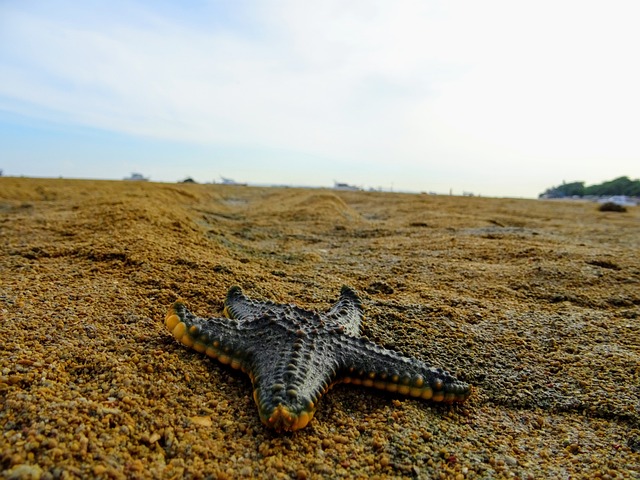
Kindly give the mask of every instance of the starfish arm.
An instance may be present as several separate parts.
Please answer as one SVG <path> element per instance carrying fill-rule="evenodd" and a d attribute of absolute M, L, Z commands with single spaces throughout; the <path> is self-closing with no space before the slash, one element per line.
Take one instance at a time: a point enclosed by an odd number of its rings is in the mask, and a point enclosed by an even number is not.
<path fill-rule="evenodd" d="M 342 286 L 340 296 L 337 302 L 325 313 L 325 317 L 332 320 L 337 324 L 343 326 L 346 334 L 356 336 L 360 334 L 360 326 L 363 318 L 363 314 L 361 302 L 356 292 L 346 285 Z"/>
<path fill-rule="evenodd" d="M 210 357 L 218 359 L 222 364 L 227 364 L 236 369 L 247 371 L 248 363 L 250 355 L 243 346 L 246 340 L 243 340 L 244 333 L 237 321 L 227 318 L 210 318 L 206 319 L 198 317 L 188 311 L 184 304 L 177 301 L 170 309 L 165 320 L 166 327 L 178 341 L 187 346 Z"/>
<path fill-rule="evenodd" d="M 255 360 L 249 368 L 253 384 L 253 395 L 261 420 L 265 425 L 278 431 L 294 431 L 305 427 L 314 416 L 318 400 L 330 387 L 337 373 L 337 363 L 329 358 L 323 348 L 319 351 L 304 349 L 309 338 L 305 338 L 288 345 L 269 345 L 278 349 L 278 353 L 262 351 L 256 353 Z"/>
<path fill-rule="evenodd" d="M 266 315 L 272 316 L 275 310 L 283 307 L 282 305 L 278 305 L 270 301 L 259 301 L 251 299 L 245 296 L 240 287 L 236 286 L 232 286 L 228 291 L 225 301 L 224 313 L 227 317 L 243 321 L 251 321 Z"/>
<path fill-rule="evenodd" d="M 430 366 L 418 359 L 407 357 L 395 351 L 381 347 L 363 337 L 348 337 L 341 340 L 341 347 L 343 354 L 341 358 L 341 376 L 344 382 L 373 387 L 387 391 L 438 402 L 463 402 L 469 397 L 471 390 L 468 384 L 459 380 L 444 370 Z"/>
<path fill-rule="evenodd" d="M 262 316 L 265 312 L 265 302 L 260 302 L 247 298 L 243 293 L 240 287 L 236 286 L 232 286 L 228 291 L 226 296 L 225 303 L 224 313 L 227 317 L 241 320 L 250 320 Z"/>

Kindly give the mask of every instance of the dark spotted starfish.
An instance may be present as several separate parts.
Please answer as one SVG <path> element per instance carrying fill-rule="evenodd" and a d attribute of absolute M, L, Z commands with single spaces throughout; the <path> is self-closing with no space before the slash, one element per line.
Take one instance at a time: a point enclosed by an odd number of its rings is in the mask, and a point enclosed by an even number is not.
<path fill-rule="evenodd" d="M 464 402 L 470 394 L 470 386 L 438 368 L 431 367 L 420 361 L 381 347 L 360 335 L 360 327 L 363 316 L 360 300 L 354 290 L 344 286 L 338 301 L 324 314 L 306 310 L 293 305 L 257 301 L 245 297 L 237 285 L 228 291 L 224 312 L 227 318 L 199 318 L 188 311 L 183 303 L 177 301 L 167 314 L 165 324 L 175 338 L 185 345 L 249 374 L 253 384 L 253 394 L 262 423 L 278 431 L 293 431 L 305 427 L 313 417 L 319 398 L 338 382 L 352 383 L 438 402 Z"/>

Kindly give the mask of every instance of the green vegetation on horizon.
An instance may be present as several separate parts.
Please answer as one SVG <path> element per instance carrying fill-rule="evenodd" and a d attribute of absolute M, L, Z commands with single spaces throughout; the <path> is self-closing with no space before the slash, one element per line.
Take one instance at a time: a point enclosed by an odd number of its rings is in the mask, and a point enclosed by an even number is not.
<path fill-rule="evenodd" d="M 611 196 L 615 195 L 640 196 L 640 179 L 632 180 L 627 176 L 623 176 L 613 180 L 604 182 L 596 185 L 585 186 L 583 182 L 578 182 L 564 183 L 559 186 L 555 186 L 548 189 L 539 196 L 556 198 L 560 197 L 587 196 Z"/>

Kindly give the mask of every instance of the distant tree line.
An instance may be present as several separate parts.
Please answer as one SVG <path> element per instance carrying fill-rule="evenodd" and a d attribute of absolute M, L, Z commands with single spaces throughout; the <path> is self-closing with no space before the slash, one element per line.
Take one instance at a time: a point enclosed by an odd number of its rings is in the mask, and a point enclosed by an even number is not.
<path fill-rule="evenodd" d="M 552 198 L 595 196 L 611 196 L 615 195 L 640 196 L 640 179 L 632 180 L 628 176 L 623 176 L 613 180 L 604 182 L 596 185 L 585 186 L 584 182 L 579 182 L 563 183 L 562 185 L 549 188 L 539 196 L 541 197 Z"/>

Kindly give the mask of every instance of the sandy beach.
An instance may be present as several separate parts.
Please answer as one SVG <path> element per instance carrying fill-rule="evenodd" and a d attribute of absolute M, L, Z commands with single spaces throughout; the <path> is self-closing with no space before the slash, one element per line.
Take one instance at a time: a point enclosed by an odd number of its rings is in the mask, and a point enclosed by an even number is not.
<path fill-rule="evenodd" d="M 282 188 L 2 177 L 0 181 L 0 473 L 10 479 L 125 478 L 225 479 L 240 478 L 411 478 L 640 479 L 640 207 L 630 207 L 627 212 L 599 212 L 595 203 Z M 474 386 L 472 396 L 463 405 L 447 406 L 351 385 L 338 385 L 320 400 L 315 417 L 307 427 L 292 434 L 277 434 L 260 423 L 249 377 L 176 342 L 163 324 L 168 308 L 180 297 L 198 316 L 221 316 L 225 294 L 235 284 L 251 297 L 325 311 L 336 299 L 343 284 L 359 292 L 365 312 L 364 333 L 375 342 L 447 370 Z"/>

